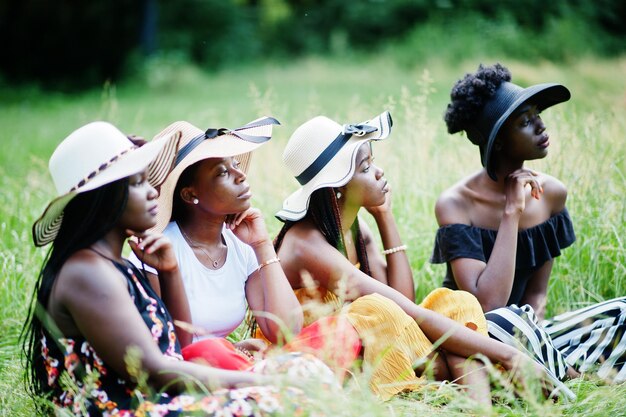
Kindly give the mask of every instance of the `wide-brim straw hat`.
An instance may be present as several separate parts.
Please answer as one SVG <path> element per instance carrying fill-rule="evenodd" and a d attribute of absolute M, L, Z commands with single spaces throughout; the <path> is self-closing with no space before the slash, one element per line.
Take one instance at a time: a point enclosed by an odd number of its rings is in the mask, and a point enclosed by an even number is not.
<path fill-rule="evenodd" d="M 172 131 L 167 135 L 138 147 L 121 131 L 108 122 L 98 121 L 88 124 L 74 131 L 57 146 L 49 161 L 49 168 L 58 196 L 49 203 L 41 216 L 35 222 L 32 229 L 33 239 L 36 246 L 44 246 L 55 239 L 62 222 L 64 208 L 77 194 L 89 191 L 140 172 L 148 167 L 148 182 L 157 188 L 166 178 L 174 163 L 180 132 Z"/>
<path fill-rule="evenodd" d="M 157 216 L 157 225 L 151 230 L 162 232 L 170 221 L 176 185 L 181 175 L 185 169 L 199 161 L 210 158 L 237 157 L 240 163 L 240 169 L 246 173 L 249 166 L 251 152 L 271 139 L 273 125 L 280 125 L 278 121 L 271 117 L 262 117 L 236 129 L 209 129 L 205 131 L 185 121 L 178 121 L 173 123 L 156 135 L 155 139 L 166 136 L 175 131 L 181 131 L 182 135 L 178 149 L 178 153 L 174 167 L 161 187 L 158 201 L 159 209 Z"/>
<path fill-rule="evenodd" d="M 290 138 L 283 154 L 283 161 L 289 170 L 302 186 L 296 191 L 284 200 L 282 208 L 276 213 L 276 217 L 283 221 L 297 221 L 304 217 L 308 209 L 311 194 L 318 189 L 326 187 L 337 187 L 342 186 L 349 182 L 355 171 L 355 161 L 358 150 L 363 143 L 387 138 L 390 133 L 392 125 L 392 119 L 390 113 L 386 111 L 372 119 L 358 124 L 349 124 L 341 125 L 325 116 L 318 116 L 306 122 L 296 129 Z"/>
<path fill-rule="evenodd" d="M 466 130 L 469 139 L 480 147 L 482 165 L 487 168 L 487 173 L 493 180 L 497 180 L 495 173 L 493 158 L 493 147 L 499 131 L 506 120 L 522 105 L 527 102 L 535 103 L 540 111 L 559 103 L 569 100 L 571 95 L 568 89 L 562 85 L 553 83 L 543 83 L 524 88 L 510 82 L 503 82 L 498 88 L 492 98 L 487 102 L 475 123 Z"/>

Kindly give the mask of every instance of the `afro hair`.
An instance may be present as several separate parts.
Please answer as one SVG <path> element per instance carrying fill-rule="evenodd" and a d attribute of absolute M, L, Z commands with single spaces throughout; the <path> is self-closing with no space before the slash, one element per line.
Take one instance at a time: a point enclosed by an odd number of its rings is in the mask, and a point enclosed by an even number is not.
<path fill-rule="evenodd" d="M 484 66 L 480 64 L 477 71 L 473 74 L 466 74 L 464 78 L 456 82 L 450 93 L 451 101 L 447 106 L 444 118 L 449 133 L 452 134 L 465 130 L 471 126 L 482 110 L 485 104 L 495 93 L 498 87 L 504 82 L 509 82 L 511 78 L 510 70 L 498 63 L 492 66 Z"/>

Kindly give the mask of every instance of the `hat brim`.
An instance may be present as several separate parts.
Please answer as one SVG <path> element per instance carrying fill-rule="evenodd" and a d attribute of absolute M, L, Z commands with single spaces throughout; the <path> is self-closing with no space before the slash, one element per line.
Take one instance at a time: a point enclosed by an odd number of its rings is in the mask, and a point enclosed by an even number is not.
<path fill-rule="evenodd" d="M 569 100 L 571 96 L 570 92 L 565 86 L 554 83 L 542 83 L 524 89 L 516 99 L 498 119 L 492 128 L 486 146 L 481 147 L 481 161 L 486 169 L 490 178 L 497 182 L 492 155 L 495 140 L 501 128 L 506 121 L 521 105 L 530 100 L 537 105 L 538 109 L 541 111 L 552 106 Z"/>
<path fill-rule="evenodd" d="M 159 210 L 157 216 L 157 223 L 151 230 L 159 233 L 163 231 L 171 219 L 172 210 L 175 188 L 180 177 L 186 168 L 200 161 L 211 158 L 215 158 L 238 157 L 241 164 L 242 171 L 247 172 L 249 165 L 252 151 L 264 144 L 251 142 L 237 138 L 231 135 L 223 135 L 212 139 L 204 141 L 199 145 L 177 165 L 171 171 L 161 186 L 158 202 Z"/>
<path fill-rule="evenodd" d="M 133 175 L 147 168 L 148 172 L 148 182 L 155 187 L 160 186 L 173 166 L 180 137 L 180 132 L 173 132 L 169 135 L 149 142 L 121 156 L 106 169 L 102 171 L 81 187 L 57 197 L 49 203 L 43 213 L 34 223 L 32 229 L 33 241 L 36 246 L 44 246 L 54 240 L 62 223 L 63 212 L 68 203 L 78 194 L 93 190 L 116 181 Z"/>
<path fill-rule="evenodd" d="M 319 189 L 327 187 L 339 187 L 348 183 L 354 174 L 356 167 L 356 156 L 362 144 L 368 142 L 382 140 L 386 139 L 389 135 L 392 125 L 392 121 L 388 112 L 384 112 L 368 123 L 377 127 L 377 131 L 367 135 L 351 137 L 346 144 L 327 164 L 319 173 L 303 186 L 297 190 L 284 200 L 282 208 L 275 215 L 280 221 L 296 221 L 301 219 L 306 215 L 312 193 Z"/>

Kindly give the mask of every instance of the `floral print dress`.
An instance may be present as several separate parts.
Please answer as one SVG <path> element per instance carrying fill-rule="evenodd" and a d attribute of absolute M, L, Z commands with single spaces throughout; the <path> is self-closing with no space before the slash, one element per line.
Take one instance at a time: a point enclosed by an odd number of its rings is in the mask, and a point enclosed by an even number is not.
<path fill-rule="evenodd" d="M 166 393 L 154 393 L 143 384 L 135 384 L 125 380 L 100 359 L 87 340 L 61 337 L 55 338 L 46 330 L 41 338 L 41 354 L 53 403 L 71 415 L 80 416 L 163 416 L 193 415 L 212 416 L 256 416 L 282 414 L 297 416 L 304 413 L 303 405 L 308 402 L 302 391 L 296 388 L 278 388 L 274 386 L 256 386 L 237 389 L 221 389 L 205 395 L 191 394 L 171 396 Z M 171 317 L 160 299 L 153 291 L 144 275 L 131 264 L 113 263 L 127 279 L 129 293 L 152 335 L 164 355 L 174 360 L 182 360 Z M 319 360 L 305 355 L 291 354 L 280 358 L 280 369 L 295 376 L 312 375 L 322 376 L 329 385 L 335 384 L 332 372 Z M 263 372 L 268 369 L 276 370 L 275 366 L 258 366 L 256 372 Z M 141 379 L 141 369 L 133 371 L 130 366 L 129 373 Z"/>

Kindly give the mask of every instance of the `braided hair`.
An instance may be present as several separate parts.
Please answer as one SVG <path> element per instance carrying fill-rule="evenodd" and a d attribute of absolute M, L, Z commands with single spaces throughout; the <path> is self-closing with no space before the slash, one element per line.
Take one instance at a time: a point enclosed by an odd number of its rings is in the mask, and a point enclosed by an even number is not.
<path fill-rule="evenodd" d="M 346 247 L 343 241 L 340 211 L 335 189 L 330 187 L 326 187 L 314 191 L 311 195 L 306 216 L 301 220 L 309 219 L 323 235 L 328 243 L 333 247 L 339 250 L 340 246 Z M 356 234 L 356 248 L 358 260 L 360 264 L 360 270 L 368 275 L 371 275 L 367 255 L 365 242 L 361 232 L 360 227 L 357 227 Z M 298 222 L 286 221 L 279 233 L 274 241 L 275 250 L 278 251 L 288 230 Z"/>
<path fill-rule="evenodd" d="M 491 66 L 484 66 L 480 64 L 477 71 L 472 74 L 466 74 L 464 78 L 456 82 L 451 91 L 450 95 L 451 101 L 448 105 L 444 117 L 448 131 L 448 133 L 452 134 L 469 129 L 481 112 L 487 101 L 494 96 L 497 89 L 502 83 L 511 81 L 511 73 L 507 68 L 498 63 Z"/>
<path fill-rule="evenodd" d="M 89 247 L 109 231 L 113 229 L 121 217 L 128 201 L 128 177 L 96 189 L 79 194 L 70 201 L 64 209 L 62 223 L 36 281 L 27 316 L 27 323 L 20 335 L 26 372 L 25 377 L 27 388 L 37 407 L 37 411 L 42 414 L 46 413 L 45 405 L 35 399 L 51 393 L 45 365 L 41 356 L 43 335 L 49 340 L 53 340 L 46 318 L 41 316 L 38 311 L 47 309 L 50 294 L 59 272 L 67 260 L 79 250 Z"/>

